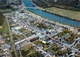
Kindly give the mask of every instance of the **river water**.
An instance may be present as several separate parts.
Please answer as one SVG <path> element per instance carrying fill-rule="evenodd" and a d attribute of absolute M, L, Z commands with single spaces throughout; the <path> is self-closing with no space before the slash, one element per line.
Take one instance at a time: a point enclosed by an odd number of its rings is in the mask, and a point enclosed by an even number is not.
<path fill-rule="evenodd" d="M 56 20 L 60 22 L 64 22 L 66 24 L 67 23 L 68 24 L 72 24 L 76 26 L 79 26 L 80 28 L 80 22 L 79 21 L 75 21 L 67 18 L 62 17 L 49 13 L 43 11 L 38 9 L 27 9 L 29 10 L 43 16 L 47 17 L 49 19 L 50 17 L 50 20 L 54 21 L 52 20 Z M 30 0 L 23 0 L 24 5 L 27 7 L 34 7 L 31 2 Z"/>

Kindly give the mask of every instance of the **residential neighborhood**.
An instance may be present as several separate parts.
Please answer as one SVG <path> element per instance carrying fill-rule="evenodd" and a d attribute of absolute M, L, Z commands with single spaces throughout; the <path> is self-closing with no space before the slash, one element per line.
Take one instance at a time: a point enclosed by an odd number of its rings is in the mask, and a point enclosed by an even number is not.
<path fill-rule="evenodd" d="M 21 0 L 7 0 L 7 5 L 11 4 L 10 6 L 16 9 L 11 12 L 1 13 L 0 14 L 1 19 L 2 17 L 0 24 L 0 57 L 80 57 L 80 25 L 79 27 L 80 23 L 80 22 L 76 20 L 70 19 L 69 19 L 66 17 L 61 16 L 56 14 L 50 13 L 45 11 L 45 8 L 40 7 L 35 4 L 34 4 L 32 0 L 26 0 L 28 1 L 24 0 L 23 1 Z M 55 3 L 59 1 L 60 0 L 53 0 Z M 20 2 L 22 1 L 22 3 L 21 4 L 17 4 L 20 3 Z M 72 1 L 74 0 L 70 0 Z M 77 7 L 79 7 L 78 5 Z M 68 1 L 69 3 L 69 0 Z"/>
<path fill-rule="evenodd" d="M 15 44 L 14 44 L 17 51 L 19 55 L 20 56 L 24 56 L 22 57 L 26 56 L 24 54 L 22 51 L 25 49 L 23 48 L 30 45 L 28 44 L 31 44 L 33 48 L 33 51 L 34 49 L 37 53 L 37 51 L 45 57 L 56 57 L 56 56 L 58 57 L 63 56 L 61 57 L 65 56 L 63 57 L 68 56 L 72 56 L 74 57 L 78 55 L 79 57 L 80 52 L 79 48 L 80 40 L 80 35 L 78 29 L 79 28 L 72 27 L 70 26 L 57 23 L 58 22 L 51 21 L 42 17 L 38 15 L 36 15 L 27 10 L 22 10 L 25 12 L 20 12 L 16 11 L 18 12 L 14 12 L 7 14 L 6 13 L 6 18 L 8 19 L 10 24 L 10 28 L 12 33 L 13 40 Z M 31 52 L 31 54 L 34 52 L 30 51 L 30 53 L 26 55 L 27 57 Z M 27 50 L 26 52 L 28 52 Z"/>

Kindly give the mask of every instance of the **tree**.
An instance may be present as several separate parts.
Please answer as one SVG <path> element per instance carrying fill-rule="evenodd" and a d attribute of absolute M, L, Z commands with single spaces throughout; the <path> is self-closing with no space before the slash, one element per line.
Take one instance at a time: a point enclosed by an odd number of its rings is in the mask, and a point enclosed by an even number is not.
<path fill-rule="evenodd" d="M 57 20 L 56 21 L 57 23 Z"/>
<path fill-rule="evenodd" d="M 73 26 L 73 24 L 70 25 Z"/>
<path fill-rule="evenodd" d="M 62 24 L 62 21 L 61 22 Z"/>
<path fill-rule="evenodd" d="M 68 24 L 67 22 L 66 25 Z"/>
<path fill-rule="evenodd" d="M 74 6 L 72 7 L 77 7 L 79 3 L 79 0 L 74 0 L 72 4 Z"/>
<path fill-rule="evenodd" d="M 65 24 L 64 21 L 63 24 Z"/>
<path fill-rule="evenodd" d="M 78 30 L 80 33 L 80 28 Z"/>

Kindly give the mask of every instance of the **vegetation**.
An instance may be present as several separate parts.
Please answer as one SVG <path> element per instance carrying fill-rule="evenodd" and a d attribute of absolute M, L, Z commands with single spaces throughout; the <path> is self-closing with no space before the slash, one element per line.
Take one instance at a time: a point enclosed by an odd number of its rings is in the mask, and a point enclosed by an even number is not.
<path fill-rule="evenodd" d="M 5 18 L 6 17 L 2 15 L 4 14 L 0 12 L 0 24 L 1 28 L 0 29 L 0 33 L 3 39 L 4 37 L 5 41 L 6 42 L 10 42 L 10 40 L 9 29 L 7 21 Z"/>
<path fill-rule="evenodd" d="M 77 34 L 76 34 L 71 31 L 67 29 L 64 29 L 63 32 L 62 32 L 58 34 L 56 34 L 60 37 L 66 34 L 67 34 L 71 35 L 66 39 L 65 40 L 66 42 L 71 44 L 77 36 Z M 66 37 L 65 36 L 65 38 L 66 38 Z"/>
<path fill-rule="evenodd" d="M 4 21 L 1 22 L 3 22 L 2 27 L 0 30 L 0 34 L 5 33 L 7 33 L 9 36 L 9 30 L 8 26 L 7 21 L 5 18 Z"/>
<path fill-rule="evenodd" d="M 45 29 L 49 28 L 44 24 L 42 23 L 38 23 L 40 24 L 36 27 L 39 27 L 41 30 L 41 28 Z"/>
<path fill-rule="evenodd" d="M 7 0 L 0 0 L 1 4 L 0 2 L 0 8 L 4 9 L 9 8 L 10 8 L 10 5 L 19 5 L 23 2 L 20 0 L 12 2 L 11 0 L 11 3 L 8 3 Z M 16 2 L 17 2 L 17 3 L 16 4 Z"/>
<path fill-rule="evenodd" d="M 64 0 L 56 0 L 58 1 L 50 0 L 33 0 L 33 2 L 37 5 L 41 7 L 48 8 L 49 7 L 53 7 L 54 6 L 55 7 L 67 9 L 74 10 L 80 10 L 80 7 L 79 0 L 69 0 L 71 1 L 67 0 L 68 1 Z"/>
<path fill-rule="evenodd" d="M 49 7 L 51 8 L 44 8 L 49 11 L 50 11 L 55 14 L 56 14 L 67 17 L 72 18 L 70 19 L 80 20 L 80 12 L 78 11 L 74 11 L 63 9 L 58 8 L 54 7 Z"/>
<path fill-rule="evenodd" d="M 34 44 L 38 45 L 38 44 L 42 45 L 44 49 L 49 47 L 49 44 L 45 44 L 38 40 L 39 41 L 35 41 Z"/>
<path fill-rule="evenodd" d="M 73 32 L 67 29 L 65 29 L 61 32 L 62 33 L 56 34 L 60 37 L 68 33 L 71 34 L 69 33 Z"/>
<path fill-rule="evenodd" d="M 78 30 L 80 33 L 80 28 Z"/>
<path fill-rule="evenodd" d="M 1 12 L 6 13 L 12 12 L 14 10 L 8 9 L 0 9 Z"/>
<path fill-rule="evenodd" d="M 22 28 L 18 30 L 21 32 L 26 36 L 31 36 L 32 34 L 36 34 L 31 31 L 29 31 L 25 28 Z"/>
<path fill-rule="evenodd" d="M 73 33 L 71 33 L 69 38 L 65 40 L 67 41 L 66 42 L 71 44 L 77 36 L 77 34 Z"/>
<path fill-rule="evenodd" d="M 12 57 L 15 57 L 14 51 L 11 52 Z"/>
<path fill-rule="evenodd" d="M 23 28 L 19 29 L 19 31 L 23 32 L 27 30 L 26 28 Z"/>
<path fill-rule="evenodd" d="M 7 2 L 7 0 L 2 0 L 4 1 L 0 1 L 1 2 L 0 5 L 1 6 L 5 5 Z"/>
<path fill-rule="evenodd" d="M 26 57 L 27 54 L 33 51 L 36 51 L 33 49 L 33 45 L 32 44 L 28 44 L 27 46 L 23 48 L 21 52 L 23 56 L 24 57 Z"/>
<path fill-rule="evenodd" d="M 41 55 L 40 52 L 38 52 L 34 49 L 32 44 L 28 44 L 27 46 L 23 48 L 21 52 L 23 56 L 24 57 L 43 57 L 42 53 Z"/>
<path fill-rule="evenodd" d="M 80 48 L 80 42 L 78 45 L 77 43 L 77 47 Z"/>
<path fill-rule="evenodd" d="M 25 57 L 45 57 L 41 54 L 40 53 L 40 52 L 34 52 L 29 54 Z"/>
<path fill-rule="evenodd" d="M 80 1 L 78 0 L 73 0 L 75 1 L 71 0 L 70 1 L 68 0 L 57 0 L 57 2 L 54 2 L 54 0 L 33 0 L 33 4 L 34 3 L 37 5 L 46 9 L 45 11 L 48 11 L 46 10 L 50 11 L 50 12 L 58 15 L 67 17 L 75 20 L 79 20 L 80 22 L 80 11 L 79 13 L 80 9 Z"/>
<path fill-rule="evenodd" d="M 47 49 L 44 51 L 49 51 L 57 56 L 60 56 L 68 54 L 66 53 L 70 54 L 72 52 L 67 49 L 61 50 L 61 47 L 59 46 L 55 43 L 54 43 L 50 45 L 52 46 Z"/>
<path fill-rule="evenodd" d="M 66 57 L 66 54 L 70 54 L 73 53 L 69 50 L 61 50 L 57 51 L 55 55 L 58 56 L 59 55 L 60 56 L 65 55 Z"/>
<path fill-rule="evenodd" d="M 25 37 L 22 33 L 21 35 L 13 34 L 13 40 L 16 40 L 20 38 L 24 38 Z"/>
<path fill-rule="evenodd" d="M 5 18 L 4 17 L 2 12 L 0 12 L 0 27 L 3 23 Z"/>
<path fill-rule="evenodd" d="M 36 21 L 33 20 L 31 20 L 30 23 L 32 24 Z"/>
<path fill-rule="evenodd" d="M 52 43 L 51 45 L 52 46 L 46 49 L 45 50 L 45 51 L 49 51 L 53 53 L 54 54 L 56 54 L 54 53 L 62 48 L 58 46 L 57 45 L 56 43 Z"/>
<path fill-rule="evenodd" d="M 50 29 L 54 28 L 50 25 L 47 25 L 43 22 L 45 21 L 42 21 L 38 22 L 34 20 L 30 20 L 30 24 L 35 26 L 41 29 Z"/>

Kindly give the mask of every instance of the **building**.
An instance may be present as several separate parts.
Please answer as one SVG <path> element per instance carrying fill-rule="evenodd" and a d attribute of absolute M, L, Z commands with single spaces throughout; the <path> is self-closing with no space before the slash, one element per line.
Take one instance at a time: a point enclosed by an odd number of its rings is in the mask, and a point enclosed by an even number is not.
<path fill-rule="evenodd" d="M 3 26 L 0 26 L 0 30 L 2 27 Z"/>
<path fill-rule="evenodd" d="M 52 52 L 51 55 L 52 57 L 56 57 L 55 56 Z"/>

